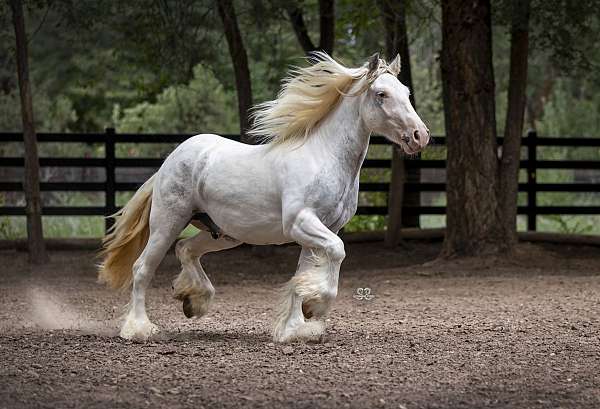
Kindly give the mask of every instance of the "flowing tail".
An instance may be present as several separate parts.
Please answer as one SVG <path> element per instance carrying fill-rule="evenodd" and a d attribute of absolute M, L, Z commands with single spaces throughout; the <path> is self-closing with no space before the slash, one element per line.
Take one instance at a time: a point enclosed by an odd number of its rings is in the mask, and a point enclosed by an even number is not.
<path fill-rule="evenodd" d="M 155 174 L 138 189 L 138 190 L 125 206 L 111 217 L 115 217 L 115 223 L 103 239 L 103 247 L 99 255 L 103 259 L 98 268 L 99 281 L 106 283 L 113 289 L 125 290 L 131 285 L 133 276 L 132 269 L 134 263 L 140 255 L 148 240 L 149 234 L 149 220 Z"/>

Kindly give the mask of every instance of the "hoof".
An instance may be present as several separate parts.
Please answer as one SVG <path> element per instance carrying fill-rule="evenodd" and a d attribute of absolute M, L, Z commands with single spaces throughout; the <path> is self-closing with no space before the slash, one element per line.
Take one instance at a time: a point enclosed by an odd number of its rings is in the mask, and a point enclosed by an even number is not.
<path fill-rule="evenodd" d="M 305 319 L 309 319 L 313 317 L 313 313 L 312 312 L 307 304 L 303 303 L 302 306 L 302 312 Z"/>
<path fill-rule="evenodd" d="M 123 326 L 120 332 L 120 337 L 129 340 L 143 341 L 147 341 L 150 337 L 158 333 L 159 331 L 158 327 L 154 324 L 148 320 L 142 320 L 128 319 Z"/>
<path fill-rule="evenodd" d="M 197 317 L 201 317 L 207 314 L 209 309 L 210 303 L 212 299 L 212 293 L 206 293 L 202 294 L 195 294 L 187 295 L 182 298 L 182 307 L 184 315 L 188 318 Z"/>
<path fill-rule="evenodd" d="M 283 331 L 282 333 L 274 335 L 274 342 L 284 343 L 300 341 L 312 343 L 315 342 L 322 342 L 325 334 L 325 323 L 322 321 L 308 321 L 294 328 L 289 328 Z"/>
<path fill-rule="evenodd" d="M 191 301 L 189 296 L 185 296 L 183 300 L 183 309 L 184 315 L 188 318 L 192 318 L 194 315 L 193 305 Z"/>

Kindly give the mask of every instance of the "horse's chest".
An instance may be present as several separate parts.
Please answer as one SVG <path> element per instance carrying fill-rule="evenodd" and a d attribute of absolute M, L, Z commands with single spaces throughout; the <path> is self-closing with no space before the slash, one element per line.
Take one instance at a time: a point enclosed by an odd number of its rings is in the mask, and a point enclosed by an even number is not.
<path fill-rule="evenodd" d="M 323 223 L 329 228 L 334 231 L 341 229 L 351 218 L 356 213 L 358 198 L 358 180 L 354 181 L 348 181 L 344 183 L 325 183 L 319 187 L 319 191 L 318 200 L 315 200 L 312 204 Z"/>
<path fill-rule="evenodd" d="M 346 225 L 355 214 L 357 209 L 358 199 L 358 180 L 355 185 L 356 186 L 352 186 L 344 197 L 342 201 L 342 208 L 339 213 L 339 217 L 332 227 L 330 226 L 331 229 L 335 231 L 339 230 Z"/>

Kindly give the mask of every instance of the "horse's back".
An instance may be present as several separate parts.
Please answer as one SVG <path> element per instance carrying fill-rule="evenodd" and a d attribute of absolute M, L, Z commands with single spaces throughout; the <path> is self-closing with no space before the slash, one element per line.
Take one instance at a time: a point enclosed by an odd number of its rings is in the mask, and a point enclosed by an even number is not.
<path fill-rule="evenodd" d="M 196 148 L 203 149 L 214 147 L 223 146 L 229 148 L 233 147 L 240 148 L 247 145 L 237 141 L 215 134 L 198 134 L 189 138 L 180 145 L 186 147 L 192 147 Z"/>
<path fill-rule="evenodd" d="M 193 174 L 198 170 L 205 168 L 209 161 L 216 156 L 222 156 L 222 152 L 237 152 L 246 150 L 252 145 L 248 145 L 214 134 L 199 134 L 189 138 L 179 145 L 166 159 L 161 170 L 191 169 Z"/>

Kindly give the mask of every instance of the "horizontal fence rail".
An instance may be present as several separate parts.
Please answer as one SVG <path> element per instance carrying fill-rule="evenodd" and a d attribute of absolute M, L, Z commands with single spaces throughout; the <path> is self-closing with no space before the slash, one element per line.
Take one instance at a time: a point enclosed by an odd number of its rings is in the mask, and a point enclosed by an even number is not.
<path fill-rule="evenodd" d="M 116 203 L 116 193 L 124 191 L 136 191 L 144 181 L 134 182 L 116 182 L 116 168 L 159 168 L 164 158 L 121 158 L 116 156 L 115 151 L 116 144 L 179 144 L 194 134 L 140 134 L 116 133 L 114 129 L 108 129 L 103 133 L 72 134 L 68 133 L 41 133 L 37 135 L 38 143 L 71 143 L 104 144 L 105 157 L 84 158 L 64 157 L 40 157 L 40 167 L 103 168 L 106 174 L 104 182 L 44 182 L 39 185 L 42 191 L 56 191 L 105 192 L 105 206 L 47 206 L 42 209 L 43 215 L 72 216 L 104 216 L 112 214 L 118 210 Z M 528 204 L 518 207 L 518 213 L 527 216 L 529 230 L 536 230 L 536 216 L 561 214 L 578 215 L 600 214 L 600 206 L 538 206 L 536 202 L 537 192 L 600 192 L 600 183 L 537 183 L 537 171 L 541 169 L 579 169 L 600 170 L 600 160 L 537 160 L 537 147 L 592 147 L 600 148 L 600 138 L 560 138 L 540 137 L 534 132 L 530 132 L 522 140 L 522 145 L 527 151 L 527 159 L 520 161 L 520 168 L 527 172 L 527 181 L 519 184 L 519 192 L 526 192 Z M 446 160 L 433 160 L 406 158 L 405 165 L 408 169 L 445 169 Z M 405 183 L 404 188 L 406 192 L 446 192 L 446 183 Z M 415 215 L 445 215 L 445 206 L 403 207 L 402 214 Z M 389 192 L 389 182 L 367 182 L 360 185 L 361 192 Z M 387 206 L 359 206 L 357 211 L 358 215 L 388 215 Z M 391 159 L 366 159 L 362 168 L 391 168 Z M 0 167 L 24 167 L 24 159 L 21 157 L 0 157 Z M 0 206 L 0 215 L 11 216 L 25 216 L 25 207 Z M 18 192 L 23 190 L 22 182 L 8 182 L 0 181 L 0 191 Z M 23 142 L 22 133 L 0 133 L 0 143 Z M 375 136 L 370 139 L 372 145 L 384 145 L 389 143 L 384 137 Z M 435 145 L 445 146 L 445 138 L 435 137 Z M 239 140 L 239 135 L 221 135 L 228 139 Z"/>

